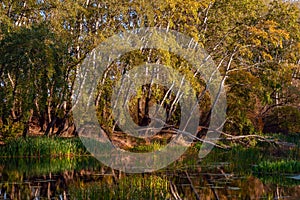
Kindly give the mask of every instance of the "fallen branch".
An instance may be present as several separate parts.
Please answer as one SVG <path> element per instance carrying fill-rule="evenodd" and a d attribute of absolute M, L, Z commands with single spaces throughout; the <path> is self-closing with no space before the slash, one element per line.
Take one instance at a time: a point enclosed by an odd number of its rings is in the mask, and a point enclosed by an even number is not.
<path fill-rule="evenodd" d="M 205 140 L 198 137 L 188 132 L 179 130 L 177 129 L 174 129 L 170 130 L 171 132 L 185 134 L 183 135 L 187 135 L 187 136 L 197 140 L 198 141 L 205 143 L 207 143 L 215 146 L 222 149 L 227 149 L 231 148 L 227 146 L 224 147 L 217 144 L 208 140 Z"/>
<path fill-rule="evenodd" d="M 222 131 L 211 129 L 207 127 L 202 126 L 198 126 L 202 129 L 205 129 L 209 131 L 212 131 L 217 132 L 226 137 L 227 137 L 227 140 L 238 140 L 246 138 L 257 138 L 263 140 L 261 141 L 265 141 L 269 143 L 275 143 L 276 141 L 269 139 L 267 138 L 269 137 L 266 137 L 258 135 L 248 135 L 234 136 L 229 134 Z"/>

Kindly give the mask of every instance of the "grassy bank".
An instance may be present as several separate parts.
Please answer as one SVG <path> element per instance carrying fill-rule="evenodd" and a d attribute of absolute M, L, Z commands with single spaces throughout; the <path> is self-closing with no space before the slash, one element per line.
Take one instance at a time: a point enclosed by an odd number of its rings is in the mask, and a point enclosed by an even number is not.
<path fill-rule="evenodd" d="M 61 157 L 81 155 L 87 155 L 88 153 L 84 146 L 79 138 L 63 138 L 33 137 L 26 138 L 17 138 L 7 141 L 5 145 L 0 146 L 0 157 Z"/>

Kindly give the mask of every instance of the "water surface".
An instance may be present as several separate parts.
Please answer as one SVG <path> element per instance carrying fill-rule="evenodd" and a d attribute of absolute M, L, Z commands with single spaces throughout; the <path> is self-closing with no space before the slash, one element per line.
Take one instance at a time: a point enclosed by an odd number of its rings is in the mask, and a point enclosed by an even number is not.
<path fill-rule="evenodd" d="M 198 159 L 196 154 L 188 153 L 170 166 L 154 173 L 136 174 L 126 174 L 109 168 L 103 165 L 92 157 L 87 156 L 83 157 L 63 158 L 8 159 L 4 158 L 0 158 L 0 177 L 1 199 L 43 199 L 188 199 L 259 199 L 300 199 L 300 185 L 299 174 L 261 173 L 254 173 L 252 169 L 255 167 L 253 162 L 258 159 L 264 159 L 264 155 L 252 153 L 248 155 L 241 152 L 240 159 L 230 153 L 214 152 L 203 160 Z"/>

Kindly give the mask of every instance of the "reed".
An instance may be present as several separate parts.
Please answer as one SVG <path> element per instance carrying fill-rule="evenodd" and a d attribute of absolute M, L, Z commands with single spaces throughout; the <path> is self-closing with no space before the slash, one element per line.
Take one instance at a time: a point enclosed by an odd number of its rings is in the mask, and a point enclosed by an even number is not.
<path fill-rule="evenodd" d="M 44 157 L 42 156 L 51 157 L 68 157 L 78 155 L 84 155 L 88 154 L 84 146 L 79 138 L 63 138 L 33 137 L 26 138 L 18 138 L 12 139 L 7 141 L 5 145 L 0 146 L 0 157 Z"/>
<path fill-rule="evenodd" d="M 286 174 L 290 174 L 299 173 L 300 171 L 300 161 L 292 160 L 282 160 L 278 161 L 263 161 L 261 162 L 257 165 L 253 167 L 253 171 L 257 173 L 269 173 L 276 174 L 274 173 L 282 174 L 282 173 Z"/>

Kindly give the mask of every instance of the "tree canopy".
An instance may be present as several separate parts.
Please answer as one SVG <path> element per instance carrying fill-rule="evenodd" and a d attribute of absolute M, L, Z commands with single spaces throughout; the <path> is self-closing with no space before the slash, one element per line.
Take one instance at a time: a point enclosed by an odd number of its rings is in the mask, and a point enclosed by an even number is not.
<path fill-rule="evenodd" d="M 191 37 L 205 49 L 214 61 L 223 78 L 223 85 L 227 94 L 227 118 L 223 131 L 235 135 L 262 132 L 300 133 L 300 83 L 300 15 L 299 4 L 293 1 L 237 0 L 204 0 L 130 1 L 66 0 L 62 1 L 52 0 L 47 1 L 41 0 L 2 0 L 0 5 L 0 133 L 2 138 L 6 138 L 37 133 L 49 135 L 76 134 L 76 129 L 72 116 L 72 98 L 75 77 L 85 56 L 107 38 L 118 33 L 144 27 L 155 27 L 178 31 Z M 109 131 L 117 129 L 111 112 L 111 88 L 117 82 L 108 77 L 120 77 L 124 71 L 144 62 L 167 64 L 191 78 L 191 83 L 198 94 L 206 88 L 202 79 L 194 74 L 186 61 L 170 53 L 159 50 L 143 49 L 122 56 L 118 61 L 114 61 L 106 77 L 99 82 L 95 100 L 100 124 Z M 168 89 L 158 85 L 144 85 L 128 106 L 133 120 L 138 124 L 143 124 L 149 116 L 149 106 L 154 102 L 162 102 Z M 176 105 L 176 95 L 172 94 L 163 105 L 170 113 L 169 122 L 175 125 L 179 122 L 178 111 L 181 107 Z M 201 120 L 198 126 L 208 126 L 211 106 L 207 92 L 201 103 Z"/>

